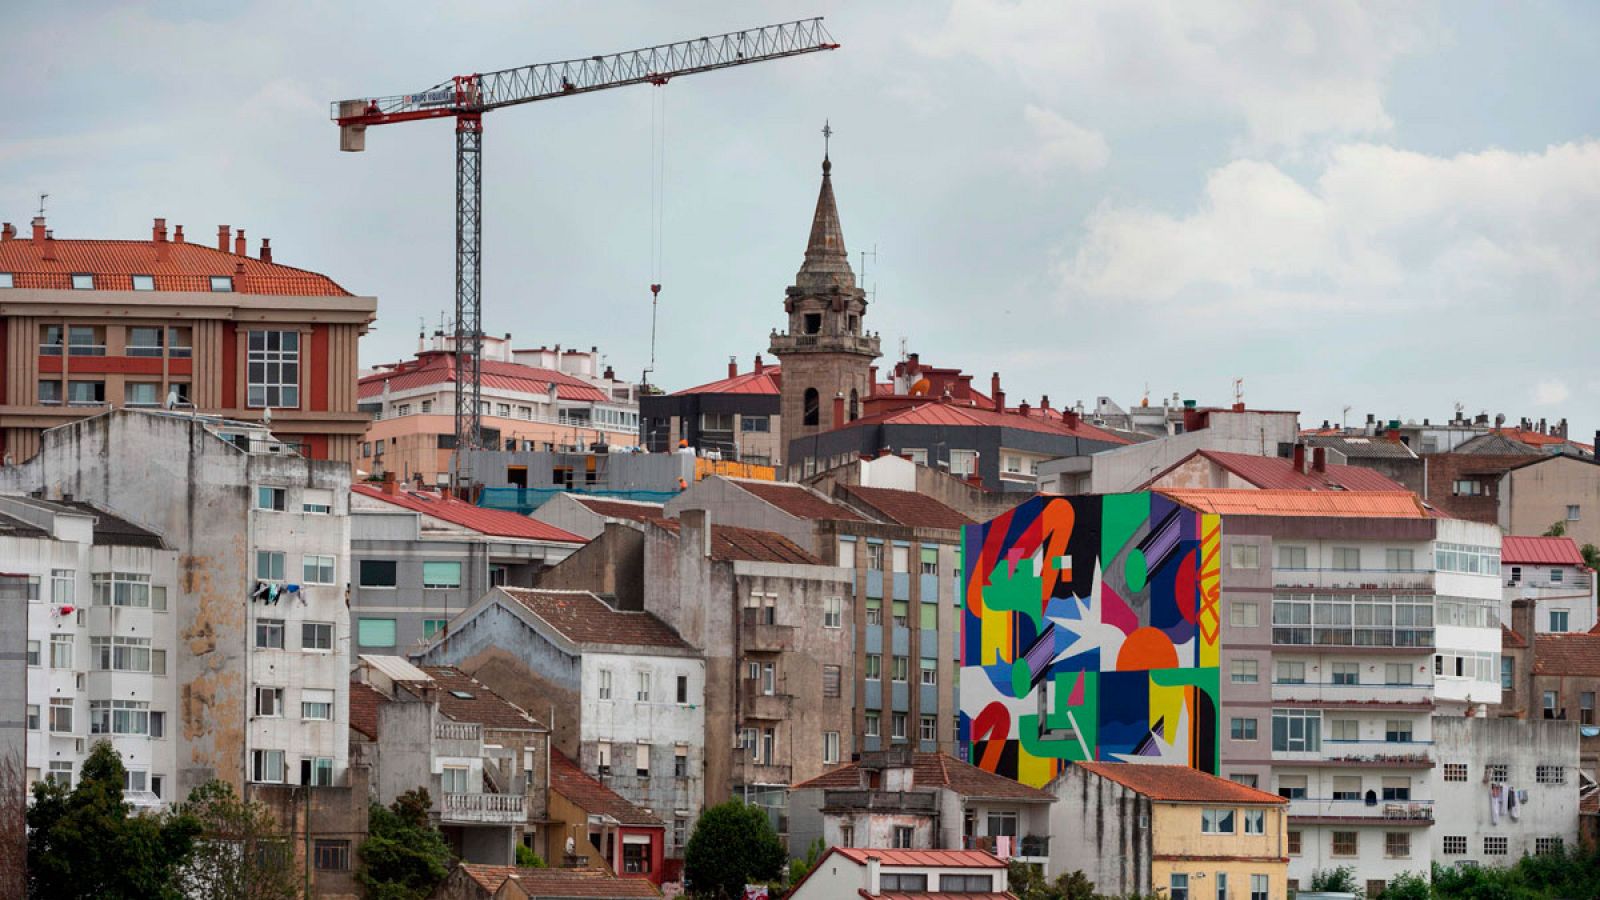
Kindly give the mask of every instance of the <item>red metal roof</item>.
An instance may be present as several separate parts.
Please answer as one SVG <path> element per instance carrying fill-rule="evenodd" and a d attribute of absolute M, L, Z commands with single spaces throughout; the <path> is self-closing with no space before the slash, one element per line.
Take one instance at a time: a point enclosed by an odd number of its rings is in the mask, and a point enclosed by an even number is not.
<path fill-rule="evenodd" d="M 753 371 L 673 392 L 668 396 L 679 396 L 705 394 L 776 395 L 780 394 L 780 366 L 766 366 L 759 372 Z"/>
<path fill-rule="evenodd" d="M 795 517 L 816 520 L 867 521 L 864 517 L 851 510 L 804 487 L 793 483 L 785 483 L 730 479 L 742 490 Z"/>
<path fill-rule="evenodd" d="M 580 402 L 607 402 L 610 398 L 598 388 L 575 377 L 554 370 L 495 360 L 482 360 L 482 385 L 489 389 L 536 395 L 547 395 L 552 384 L 556 386 L 558 399 Z M 389 391 L 401 391 L 455 382 L 455 357 L 453 353 L 429 351 L 384 371 L 365 376 L 359 380 L 359 397 L 363 400 L 381 396 L 387 383 Z"/>
<path fill-rule="evenodd" d="M 586 543 L 585 539 L 543 522 L 513 512 L 483 508 L 436 491 L 421 491 L 402 488 L 393 494 L 386 493 L 381 486 L 369 484 L 352 485 L 352 492 L 455 524 L 486 535 L 579 544 Z"/>
<path fill-rule="evenodd" d="M 1575 541 L 1569 537 L 1508 536 L 1502 538 L 1501 560 L 1503 564 L 1552 565 L 1559 566 L 1585 566 L 1585 561 Z"/>
<path fill-rule="evenodd" d="M 865 864 L 868 857 L 876 857 L 883 866 L 901 866 L 957 868 L 1005 868 L 1007 864 L 988 852 L 979 850 L 904 850 L 877 848 L 856 848 L 834 847 L 832 851 L 860 864 Z"/>
<path fill-rule="evenodd" d="M 63 239 L 46 241 L 54 260 L 43 259 L 47 245 L 35 245 L 27 236 L 0 242 L 0 272 L 13 272 L 15 288 L 70 290 L 72 274 L 93 274 L 97 290 L 131 291 L 133 274 L 152 275 L 157 291 L 211 292 L 210 277 L 227 276 L 233 279 L 233 293 L 290 296 L 352 296 L 327 276 L 197 244 L 143 240 L 93 240 Z M 161 248 L 166 250 L 166 259 L 159 258 Z"/>
<path fill-rule="evenodd" d="M 1189 766 L 1079 761 L 1073 765 L 1099 776 L 1116 782 L 1154 800 L 1172 802 L 1213 802 L 1281 805 L 1289 802 L 1284 798 L 1194 769 Z"/>
<path fill-rule="evenodd" d="M 1292 459 L 1206 450 L 1198 450 L 1150 480 L 1151 485 L 1168 472 L 1183 465 L 1198 455 L 1213 462 L 1259 488 L 1309 491 L 1332 490 L 1363 491 L 1405 491 L 1406 487 L 1373 470 L 1358 466 L 1328 464 L 1325 471 L 1302 472 L 1296 469 Z"/>
<path fill-rule="evenodd" d="M 1158 493 L 1203 512 L 1226 515 L 1335 517 L 1340 518 L 1432 518 L 1431 514 L 1412 493 L 1405 491 L 1322 491 L 1188 488 L 1160 488 Z"/>
<path fill-rule="evenodd" d="M 986 407 L 934 401 L 924 401 L 911 406 L 862 417 L 842 427 L 851 428 L 867 425 L 925 425 L 951 427 L 999 427 L 1055 434 L 1115 444 L 1130 444 L 1131 440 L 1080 421 L 1071 425 L 1058 416 L 1045 417 L 1041 411 L 1032 411 L 1026 416 L 1010 410 L 1003 414 Z"/>

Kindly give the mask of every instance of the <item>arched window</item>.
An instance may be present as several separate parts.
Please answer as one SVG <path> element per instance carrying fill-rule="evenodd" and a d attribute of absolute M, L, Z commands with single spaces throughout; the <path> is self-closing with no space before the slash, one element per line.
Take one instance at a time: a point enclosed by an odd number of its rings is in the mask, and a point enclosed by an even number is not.
<path fill-rule="evenodd" d="M 819 426 L 820 407 L 819 394 L 816 388 L 807 388 L 804 393 L 803 408 L 803 426 Z"/>
<path fill-rule="evenodd" d="M 859 395 L 857 389 L 852 388 L 849 397 L 849 401 L 848 420 L 853 421 L 860 417 L 860 410 Z"/>

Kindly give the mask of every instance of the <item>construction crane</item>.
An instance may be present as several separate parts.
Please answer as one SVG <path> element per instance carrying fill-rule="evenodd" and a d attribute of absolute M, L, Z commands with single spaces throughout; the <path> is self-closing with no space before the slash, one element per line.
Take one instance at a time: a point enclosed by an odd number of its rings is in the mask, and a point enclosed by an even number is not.
<path fill-rule="evenodd" d="M 481 155 L 484 113 L 511 106 L 637 84 L 665 85 L 671 78 L 838 48 L 819 17 L 617 53 L 455 77 L 418 93 L 334 102 L 331 117 L 340 127 L 340 149 L 351 153 L 365 150 L 365 130 L 370 126 L 446 117 L 456 119 L 456 296 L 454 340 L 455 361 L 456 449 L 452 457 L 452 488 L 460 488 L 462 456 L 483 446 L 480 415 L 482 330 L 481 259 L 482 182 Z"/>

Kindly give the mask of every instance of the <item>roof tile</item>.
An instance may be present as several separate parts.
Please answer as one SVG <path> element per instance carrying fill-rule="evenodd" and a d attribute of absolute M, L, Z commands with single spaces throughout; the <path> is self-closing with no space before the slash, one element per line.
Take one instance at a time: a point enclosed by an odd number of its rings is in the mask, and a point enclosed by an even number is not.
<path fill-rule="evenodd" d="M 1219 802 L 1281 805 L 1289 802 L 1284 798 L 1194 769 L 1189 766 L 1078 761 L 1074 765 L 1103 778 L 1117 782 L 1153 800 L 1172 802 Z"/>
<path fill-rule="evenodd" d="M 376 740 L 378 735 L 378 708 L 389 700 L 386 697 L 367 683 L 352 681 L 350 685 L 349 702 L 349 727 L 365 736 L 370 740 Z"/>
<path fill-rule="evenodd" d="M 963 796 L 984 799 L 1052 801 L 1053 794 L 984 770 L 951 756 L 937 753 L 917 752 L 913 756 L 913 789 L 945 788 Z M 860 764 L 854 763 L 836 768 L 820 776 L 792 786 L 791 790 L 814 788 L 831 789 L 858 789 L 860 785 Z"/>
<path fill-rule="evenodd" d="M 593 898 L 601 900 L 661 897 L 661 892 L 648 879 L 637 877 L 617 877 L 605 869 L 593 868 L 553 868 L 533 869 L 511 866 L 459 863 L 460 868 L 490 896 L 500 890 L 506 881 L 514 879 L 531 900 L 547 898 Z"/>
<path fill-rule="evenodd" d="M 1059 416 L 1044 414 L 1042 410 L 1032 411 L 1026 416 L 1011 410 L 1003 413 L 981 406 L 929 401 L 863 417 L 847 424 L 843 428 L 877 425 L 924 425 L 954 427 L 999 427 L 1076 437 L 1119 445 L 1133 443 L 1128 439 L 1079 420 L 1070 425 Z"/>
<path fill-rule="evenodd" d="M 795 517 L 814 520 L 866 521 L 865 517 L 798 484 L 735 479 L 730 479 L 742 490 Z"/>
<path fill-rule="evenodd" d="M 550 752 L 550 788 L 590 815 L 606 815 L 625 825 L 664 827 L 662 820 L 645 810 L 629 802 L 602 783 L 581 770 L 577 764 L 564 754 L 552 748 Z"/>
<path fill-rule="evenodd" d="M 582 591 L 559 591 L 503 587 L 501 591 L 547 623 L 568 639 L 578 644 L 609 644 L 642 647 L 664 647 L 678 649 L 693 649 L 671 627 L 652 613 L 616 610 L 591 593 Z"/>
<path fill-rule="evenodd" d="M 460 670 L 450 666 L 425 666 L 421 668 L 435 681 L 440 711 L 446 716 L 456 722 L 477 724 L 491 729 L 543 731 L 546 726 L 483 684 Z"/>
<path fill-rule="evenodd" d="M 1511 649 L 1526 648 L 1529 646 L 1527 639 L 1523 636 L 1506 625 L 1502 624 L 1502 647 Z M 1592 629 L 1590 633 L 1596 633 Z M 1600 628 L 1600 624 L 1595 627 Z"/>
<path fill-rule="evenodd" d="M 642 522 L 664 517 L 664 506 L 660 504 L 585 496 L 574 494 L 567 494 L 575 501 L 596 514 L 604 517 Z"/>
<path fill-rule="evenodd" d="M 1325 467 L 1326 471 L 1303 472 L 1296 469 L 1292 459 L 1207 450 L 1199 450 L 1177 463 L 1173 469 L 1197 455 L 1214 462 L 1259 488 L 1314 491 L 1333 490 L 1364 491 L 1405 491 L 1406 487 L 1374 470 L 1358 466 L 1331 464 Z"/>
<path fill-rule="evenodd" d="M 823 565 L 821 560 L 784 536 L 772 532 L 712 523 L 711 559 L 718 561 L 765 562 L 810 565 Z M 653 519 L 648 522 L 676 534 L 681 533 L 681 521 L 674 519 Z"/>
<path fill-rule="evenodd" d="M 355 484 L 351 489 L 354 493 L 437 518 L 486 535 L 568 543 L 586 543 L 585 539 L 543 522 L 514 512 L 483 508 L 436 491 L 414 490 L 402 487 L 393 494 L 386 493 L 381 486 L 370 484 Z"/>
<path fill-rule="evenodd" d="M 1565 633 L 1561 634 L 1535 634 L 1533 641 L 1533 673 L 1539 675 L 1600 677 L 1600 634 L 1588 633 Z"/>
<path fill-rule="evenodd" d="M 910 527 L 957 529 L 975 523 L 969 517 L 929 496 L 913 491 L 855 485 L 842 485 L 841 489 L 886 519 Z"/>
<path fill-rule="evenodd" d="M 211 292 L 210 277 L 230 276 L 234 294 L 293 296 L 352 296 L 325 275 L 185 242 L 170 242 L 76 239 L 50 240 L 55 260 L 43 259 L 44 248 L 25 238 L 0 241 L 0 271 L 13 272 L 15 288 L 71 290 L 71 274 L 93 274 L 96 290 L 132 291 L 132 274 L 152 275 L 157 291 Z M 160 248 L 165 248 L 166 260 L 160 258 Z"/>

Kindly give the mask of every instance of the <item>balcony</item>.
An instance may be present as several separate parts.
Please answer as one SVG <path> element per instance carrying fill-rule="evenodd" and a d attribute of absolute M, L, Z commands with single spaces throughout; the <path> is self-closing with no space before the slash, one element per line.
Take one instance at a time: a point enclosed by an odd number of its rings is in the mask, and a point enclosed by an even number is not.
<path fill-rule="evenodd" d="M 740 640 L 744 650 L 758 652 L 782 652 L 792 650 L 795 643 L 795 626 L 754 623 L 747 621 L 740 630 Z"/>
<path fill-rule="evenodd" d="M 1382 684 L 1336 684 L 1324 682 L 1275 682 L 1271 686 L 1271 699 L 1276 702 L 1311 703 L 1330 706 L 1351 705 L 1392 709 L 1399 706 L 1409 706 L 1423 709 L 1432 708 L 1432 686 L 1425 684 L 1394 685 Z"/>
<path fill-rule="evenodd" d="M 741 682 L 742 704 L 742 713 L 745 718 L 769 720 L 781 720 L 789 717 L 792 705 L 792 699 L 790 695 L 774 692 L 766 693 L 760 680 L 747 679 Z"/>
<path fill-rule="evenodd" d="M 482 736 L 481 725 L 477 723 L 464 723 L 445 721 L 435 723 L 434 738 L 440 740 L 450 740 L 476 742 L 481 742 Z"/>
<path fill-rule="evenodd" d="M 1048 858 L 1050 837 L 1046 835 L 1027 835 L 1016 839 L 1013 849 L 1013 858 L 1042 859 Z M 996 852 L 996 838 L 992 836 L 969 836 L 963 836 L 962 849 L 971 850 L 981 850 L 991 853 Z"/>
<path fill-rule="evenodd" d="M 1370 824 L 1391 827 L 1430 827 L 1433 823 L 1433 801 L 1400 800 L 1371 803 L 1361 800 L 1295 798 L 1290 800 L 1288 812 L 1291 821 L 1330 824 Z"/>
<path fill-rule="evenodd" d="M 1591 576 L 1575 576 L 1567 578 L 1561 582 L 1514 580 L 1506 581 L 1506 593 L 1526 599 L 1545 599 L 1565 596 L 1588 597 L 1594 584 Z"/>
<path fill-rule="evenodd" d="M 760 785 L 777 785 L 788 786 L 792 780 L 792 771 L 789 765 L 764 764 L 751 759 L 747 751 L 735 750 L 737 756 L 734 768 L 734 775 L 737 782 L 745 786 Z"/>
<path fill-rule="evenodd" d="M 1433 589 L 1434 573 L 1428 570 L 1406 569 L 1374 569 L 1292 568 L 1277 567 L 1272 571 L 1276 588 L 1317 590 L 1332 589 L 1388 592 L 1403 591 L 1418 591 L 1427 592 Z"/>
<path fill-rule="evenodd" d="M 527 796 L 522 794 L 462 793 L 445 793 L 442 797 L 440 811 L 441 821 L 445 824 L 468 824 L 509 825 L 522 824 L 527 821 Z"/>
<path fill-rule="evenodd" d="M 1272 756 L 1273 762 L 1301 766 L 1319 768 L 1426 769 L 1435 766 L 1431 755 L 1432 741 L 1349 740 L 1345 741 L 1323 739 L 1320 750 L 1308 751 L 1273 750 Z"/>
<path fill-rule="evenodd" d="M 775 354 L 802 352 L 831 352 L 838 351 L 858 353 L 875 357 L 880 355 L 880 338 L 876 335 L 798 334 L 779 333 L 775 331 L 770 334 L 770 349 Z"/>
<path fill-rule="evenodd" d="M 914 791 L 910 792 L 871 790 L 852 790 L 842 789 L 825 791 L 823 799 L 823 810 L 852 811 L 874 811 L 898 814 L 921 815 L 935 815 L 937 811 L 937 797 L 932 791 Z"/>

